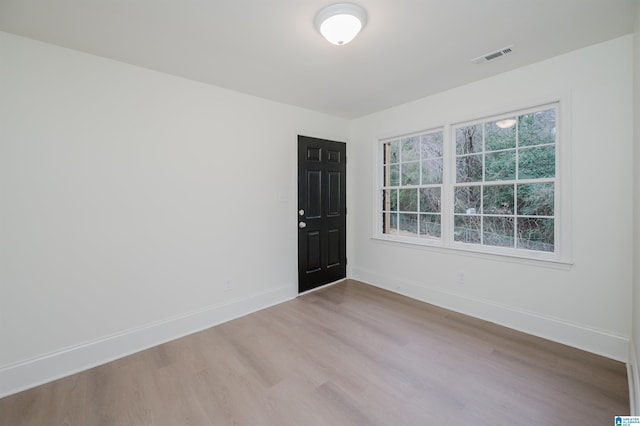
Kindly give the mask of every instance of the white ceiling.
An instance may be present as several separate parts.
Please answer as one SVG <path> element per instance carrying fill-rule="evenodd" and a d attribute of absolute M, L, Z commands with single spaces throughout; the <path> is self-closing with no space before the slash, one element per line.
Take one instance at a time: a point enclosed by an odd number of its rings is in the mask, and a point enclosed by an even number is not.
<path fill-rule="evenodd" d="M 323 7 L 336 1 L 325 0 L 0 0 L 0 30 L 273 100 L 347 118 L 358 117 L 582 47 L 631 33 L 638 0 L 356 0 L 368 11 L 369 20 L 361 34 L 349 45 L 335 46 L 325 41 L 313 26 L 314 15 Z M 512 44 L 514 53 L 489 63 L 475 64 L 471 59 Z"/>

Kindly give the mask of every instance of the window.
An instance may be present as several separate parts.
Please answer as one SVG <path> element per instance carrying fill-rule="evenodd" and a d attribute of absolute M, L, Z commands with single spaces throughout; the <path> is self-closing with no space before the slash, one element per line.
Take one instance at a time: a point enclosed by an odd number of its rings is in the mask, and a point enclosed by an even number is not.
<path fill-rule="evenodd" d="M 382 158 L 381 215 L 378 236 L 387 239 L 453 248 L 537 258 L 558 258 L 558 144 L 557 127 L 558 103 L 449 126 L 447 135 L 442 129 L 381 141 Z"/>
<path fill-rule="evenodd" d="M 443 131 L 439 130 L 393 140 L 384 143 L 383 150 L 384 183 L 382 190 L 383 234 L 416 238 L 432 238 L 439 239 L 441 235 L 441 201 L 443 177 Z"/>

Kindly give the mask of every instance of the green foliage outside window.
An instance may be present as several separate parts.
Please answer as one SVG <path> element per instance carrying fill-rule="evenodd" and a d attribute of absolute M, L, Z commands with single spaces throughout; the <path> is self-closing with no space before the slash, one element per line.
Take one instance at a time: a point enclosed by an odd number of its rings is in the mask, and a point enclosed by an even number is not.
<path fill-rule="evenodd" d="M 383 183 L 381 191 L 382 233 L 386 235 L 413 238 L 442 239 L 444 231 L 453 233 L 445 236 L 447 241 L 486 246 L 555 253 L 557 216 L 555 203 L 557 184 L 556 152 L 557 106 L 553 105 L 488 120 L 452 127 L 450 148 L 444 147 L 444 132 L 440 129 L 383 142 Z M 449 231 L 442 229 L 445 223 L 451 227 Z"/>
<path fill-rule="evenodd" d="M 554 201 L 556 169 L 556 108 L 550 108 L 517 116 L 509 122 L 505 119 L 475 124 L 456 128 L 456 185 L 454 189 L 454 240 L 467 243 L 516 248 L 539 251 L 554 251 L 555 217 Z"/>
<path fill-rule="evenodd" d="M 441 238 L 441 189 L 443 181 L 443 131 L 434 131 L 386 142 L 383 147 L 384 155 L 384 188 L 382 194 L 383 234 L 428 238 Z"/>

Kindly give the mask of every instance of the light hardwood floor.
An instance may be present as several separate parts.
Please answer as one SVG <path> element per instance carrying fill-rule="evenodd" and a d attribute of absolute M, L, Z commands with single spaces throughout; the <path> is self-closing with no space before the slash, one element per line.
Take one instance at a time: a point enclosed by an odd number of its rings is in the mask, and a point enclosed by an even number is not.
<path fill-rule="evenodd" d="M 250 315 L 4 399 L 0 399 L 0 426 L 38 425 L 454 425 L 613 425 L 613 415 L 629 415 L 629 401 L 625 365 L 614 361 L 406 298 L 356 281 L 349 280 Z"/>

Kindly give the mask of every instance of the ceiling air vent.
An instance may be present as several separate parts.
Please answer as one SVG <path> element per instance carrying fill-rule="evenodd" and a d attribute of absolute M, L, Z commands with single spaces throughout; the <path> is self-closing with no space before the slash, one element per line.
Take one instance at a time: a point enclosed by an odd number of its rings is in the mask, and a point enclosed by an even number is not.
<path fill-rule="evenodd" d="M 472 62 L 479 64 L 491 61 L 512 53 L 513 51 L 512 49 L 513 45 L 511 45 L 498 50 L 482 55 L 476 58 L 472 59 Z"/>

